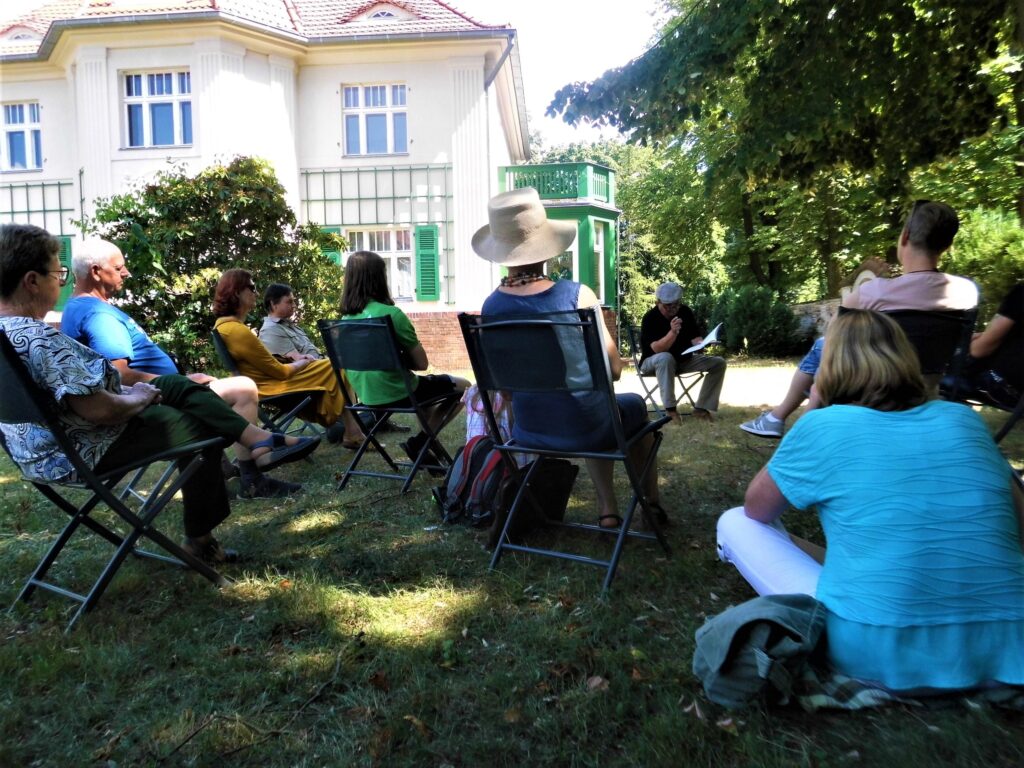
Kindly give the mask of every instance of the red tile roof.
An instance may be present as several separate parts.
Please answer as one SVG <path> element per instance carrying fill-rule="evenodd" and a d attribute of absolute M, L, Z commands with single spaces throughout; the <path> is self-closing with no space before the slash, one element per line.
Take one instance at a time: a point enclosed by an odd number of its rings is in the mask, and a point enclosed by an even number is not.
<path fill-rule="evenodd" d="M 112 23 L 142 16 L 208 13 L 228 20 L 235 18 L 308 39 L 339 38 L 385 34 L 394 36 L 505 29 L 505 25 L 488 25 L 477 21 L 447 3 L 436 0 L 53 0 L 0 28 L 0 55 L 36 52 L 40 41 L 10 39 L 11 34 L 29 30 L 42 38 L 55 20 L 89 20 L 93 22 L 109 18 Z M 398 12 L 394 19 L 368 19 L 359 18 L 377 6 L 394 7 Z"/>

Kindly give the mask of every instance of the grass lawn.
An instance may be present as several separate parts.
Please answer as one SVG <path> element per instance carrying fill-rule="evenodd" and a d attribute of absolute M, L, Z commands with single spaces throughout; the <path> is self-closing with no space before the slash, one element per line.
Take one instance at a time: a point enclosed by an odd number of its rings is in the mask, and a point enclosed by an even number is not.
<path fill-rule="evenodd" d="M 641 541 L 628 544 L 609 599 L 599 600 L 600 575 L 595 569 L 547 559 L 505 556 L 497 572 L 488 573 L 483 531 L 440 525 L 425 476 L 403 498 L 394 482 L 356 479 L 340 494 L 334 482 L 349 452 L 325 444 L 309 462 L 279 471 L 278 476 L 305 481 L 308 490 L 295 500 L 239 502 L 217 535 L 246 555 L 245 563 L 224 569 L 237 583 L 220 592 L 195 575 L 152 562 L 128 561 L 95 611 L 84 617 L 70 637 L 62 634 L 69 603 L 44 593 L 0 618 L 0 765 L 488 766 L 493 765 L 618 766 L 1021 766 L 1024 762 L 1024 715 L 1004 711 L 958 707 L 936 711 L 897 707 L 856 713 L 805 713 L 794 707 L 729 713 L 707 702 L 690 670 L 694 632 L 707 616 L 753 595 L 737 574 L 715 557 L 714 526 L 717 513 L 740 502 L 746 484 L 777 444 L 744 434 L 736 425 L 758 413 L 755 408 L 723 408 L 716 423 L 669 428 L 661 452 L 662 500 L 675 522 L 669 533 L 674 556 Z M 64 520 L 6 462 L 0 463 L 0 605 L 8 605 Z M 107 549 L 85 536 L 60 564 L 69 576 L 92 574 Z M 568 514 L 594 518 L 589 483 L 582 476 Z M 786 518 L 796 532 L 821 536 L 813 516 L 790 513 Z M 1024 429 L 1004 443 L 1017 465 L 1024 459 Z M 176 502 L 163 517 L 163 529 L 181 535 Z M 601 544 L 571 535 L 582 551 Z M 460 429 L 451 429 L 448 440 L 457 446 Z"/>

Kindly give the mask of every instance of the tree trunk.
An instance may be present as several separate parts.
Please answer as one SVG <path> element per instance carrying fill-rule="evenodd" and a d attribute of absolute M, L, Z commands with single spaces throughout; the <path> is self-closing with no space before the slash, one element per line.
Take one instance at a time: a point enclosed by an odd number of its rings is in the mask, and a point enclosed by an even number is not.
<path fill-rule="evenodd" d="M 1017 0 L 1011 7 L 1014 14 L 1013 25 L 1013 37 L 1011 43 L 1011 52 L 1019 58 L 1024 50 L 1024 0 Z M 1015 165 L 1018 182 L 1018 187 L 1016 197 L 1016 207 L 1019 221 L 1024 222 L 1024 139 L 1018 141 L 1016 152 L 1016 161 Z M 1024 125 L 1024 72 L 1018 70 L 1009 74 L 1013 79 L 1013 94 L 1016 124 L 1018 127 Z"/>
<path fill-rule="evenodd" d="M 743 193 L 741 206 L 744 236 L 748 244 L 747 252 L 749 267 L 759 285 L 769 285 L 770 281 L 762 266 L 760 254 L 748 245 L 754 234 L 754 216 L 748 193 Z"/>

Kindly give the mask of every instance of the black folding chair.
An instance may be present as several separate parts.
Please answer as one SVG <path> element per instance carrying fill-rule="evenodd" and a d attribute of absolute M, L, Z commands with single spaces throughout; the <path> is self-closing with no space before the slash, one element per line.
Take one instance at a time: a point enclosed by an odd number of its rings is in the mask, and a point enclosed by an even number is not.
<path fill-rule="evenodd" d="M 128 554 L 192 568 L 219 587 L 231 583 L 207 564 L 190 554 L 155 528 L 154 520 L 204 461 L 202 452 L 214 448 L 221 450 L 228 442 L 219 438 L 195 442 L 150 455 L 141 456 L 129 463 L 100 474 L 95 473 L 82 458 L 65 432 L 57 415 L 57 406 L 50 394 L 37 385 L 4 332 L 0 330 L 0 378 L 4 383 L 4 392 L 0 402 L 0 423 L 9 424 L 35 423 L 48 429 L 75 469 L 76 479 L 68 482 L 52 483 L 28 480 L 52 503 L 71 517 L 25 584 L 15 602 L 29 599 L 38 587 L 80 603 L 66 628 L 68 632 L 83 614 L 95 606 Z M 46 580 L 49 571 L 79 528 L 83 527 L 95 533 L 115 548 L 115 552 L 87 593 L 80 593 Z M 180 470 L 172 482 L 166 472 L 136 511 L 131 510 L 115 492 L 115 486 L 128 474 L 155 462 L 178 461 Z M 124 536 L 90 515 L 100 503 L 106 504 L 129 528 Z M 54 486 L 90 491 L 91 496 L 78 507 Z M 136 547 L 139 537 L 145 537 L 169 554 L 147 552 Z M 0 444 L 10 456 L 7 440 L 0 433 Z"/>
<path fill-rule="evenodd" d="M 490 433 L 511 471 L 515 468 L 514 455 L 524 453 L 536 455 L 511 506 L 489 566 L 494 569 L 505 551 L 522 552 L 568 560 L 605 569 L 602 594 L 610 587 L 627 537 L 657 540 L 667 555 L 672 553 L 643 492 L 643 482 L 652 467 L 663 437 L 659 429 L 670 420 L 664 416 L 630 436 L 625 435 L 614 393 L 606 349 L 599 329 L 603 320 L 595 308 L 580 310 L 525 316 L 484 316 L 461 314 L 459 318 L 470 359 L 483 400 Z M 609 559 L 604 559 L 513 543 L 508 536 L 527 496 L 531 478 L 544 460 L 552 458 L 602 459 L 624 463 L 633 494 L 618 529 L 604 529 L 598 525 L 560 521 L 548 521 L 558 526 L 616 537 Z M 505 439 L 501 437 L 490 398 L 497 391 L 516 393 L 589 393 L 604 401 L 615 438 L 615 445 L 606 449 L 558 451 Z M 628 460 L 630 448 L 650 434 L 654 443 L 639 471 Z M 631 531 L 630 527 L 637 505 L 651 532 Z"/>
<path fill-rule="evenodd" d="M 300 390 L 276 395 L 259 395 L 259 417 L 263 428 L 269 431 L 285 433 L 299 417 L 300 413 L 310 405 L 316 392 L 311 390 Z M 214 328 L 211 332 L 211 340 L 222 365 L 234 376 L 241 376 L 238 366 L 218 331 Z M 300 433 L 313 426 L 303 421 L 302 427 L 294 431 Z M 312 431 L 319 432 L 318 428 Z"/>
<path fill-rule="evenodd" d="M 342 490 L 353 476 L 365 476 L 403 480 L 402 494 L 408 491 L 417 473 L 422 469 L 445 471 L 453 459 L 428 424 L 428 410 L 440 405 L 446 408 L 444 422 L 460 405 L 461 393 L 420 400 L 411 386 L 411 378 L 407 375 L 409 366 L 397 337 L 390 317 L 353 320 L 320 320 L 317 325 L 323 337 L 326 351 L 342 386 L 347 408 L 363 421 L 365 436 L 338 485 L 338 490 Z M 404 376 L 409 406 L 385 408 L 351 401 L 348 389 L 341 379 L 340 370 L 360 371 L 397 372 Z M 391 416 L 399 413 L 414 414 L 421 429 L 427 438 L 411 463 L 393 459 L 375 436 Z M 358 465 L 372 446 L 389 467 L 391 472 L 357 470 Z"/>
<path fill-rule="evenodd" d="M 641 370 L 642 347 L 639 327 L 634 326 L 627 326 L 627 338 L 633 365 L 644 393 L 644 398 L 651 406 L 648 410 L 657 413 L 661 418 L 666 415 L 665 410 L 655 397 L 659 390 L 656 374 L 652 373 L 644 374 Z M 696 408 L 696 403 L 690 391 L 700 385 L 706 375 L 704 370 L 694 372 L 680 372 L 676 374 L 677 383 L 681 391 L 681 400 L 684 396 L 692 408 Z M 648 384 L 653 379 L 653 385 Z"/>
<path fill-rule="evenodd" d="M 884 313 L 900 326 L 917 352 L 921 363 L 921 373 L 927 377 L 943 376 L 943 374 L 958 375 L 965 361 L 977 316 L 977 308 L 966 310 L 944 310 L 940 311 L 908 310 L 888 311 Z"/>

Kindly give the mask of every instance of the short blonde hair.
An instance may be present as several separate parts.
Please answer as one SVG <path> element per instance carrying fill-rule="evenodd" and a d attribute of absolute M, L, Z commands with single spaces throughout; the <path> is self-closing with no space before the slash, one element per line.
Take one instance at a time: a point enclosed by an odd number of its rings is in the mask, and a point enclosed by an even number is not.
<path fill-rule="evenodd" d="M 815 387 L 824 405 L 847 404 L 863 406 L 883 411 L 901 411 L 915 407 L 926 401 L 926 391 L 917 354 L 903 331 L 893 320 L 878 312 L 863 310 L 845 310 L 831 322 L 826 335 L 821 365 L 815 380 Z"/>

